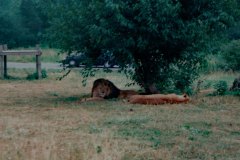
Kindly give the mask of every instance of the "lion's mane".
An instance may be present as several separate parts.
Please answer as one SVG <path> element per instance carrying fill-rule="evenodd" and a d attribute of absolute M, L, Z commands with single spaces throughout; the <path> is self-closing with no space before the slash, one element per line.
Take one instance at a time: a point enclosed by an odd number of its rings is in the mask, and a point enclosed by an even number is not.
<path fill-rule="evenodd" d="M 102 78 L 101 78 L 94 81 L 91 93 L 91 98 L 87 99 L 87 101 L 98 100 L 106 99 L 117 98 L 128 98 L 133 95 L 137 95 L 138 93 L 136 91 L 132 90 L 121 90 L 117 87 L 110 81 L 106 79 Z"/>
<path fill-rule="evenodd" d="M 112 82 L 106 79 L 101 78 L 96 80 L 95 80 L 93 84 L 91 95 L 91 97 L 100 97 L 105 99 L 118 98 L 118 97 L 120 94 L 120 89 L 115 86 Z"/>

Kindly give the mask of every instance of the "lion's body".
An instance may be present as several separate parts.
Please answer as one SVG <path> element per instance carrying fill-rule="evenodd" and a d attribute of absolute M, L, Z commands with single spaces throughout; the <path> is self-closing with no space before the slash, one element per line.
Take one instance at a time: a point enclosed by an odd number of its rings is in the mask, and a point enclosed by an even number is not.
<path fill-rule="evenodd" d="M 85 101 L 96 101 L 105 99 L 118 98 L 129 98 L 129 96 L 135 95 L 139 94 L 135 91 L 131 90 L 121 90 L 115 86 L 112 82 L 106 79 L 101 78 L 94 81 L 91 93 L 91 98 L 85 99 Z"/>
<path fill-rule="evenodd" d="M 134 95 L 129 98 L 129 102 L 133 104 L 142 104 L 155 105 L 169 103 L 171 104 L 176 103 L 187 103 L 190 99 L 186 94 L 182 95 L 170 94 L 154 94 L 152 95 Z"/>

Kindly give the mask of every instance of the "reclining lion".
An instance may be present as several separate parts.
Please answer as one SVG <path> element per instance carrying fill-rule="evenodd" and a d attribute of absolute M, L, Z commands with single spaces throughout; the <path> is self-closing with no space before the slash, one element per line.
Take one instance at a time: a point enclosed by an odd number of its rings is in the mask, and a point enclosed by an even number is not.
<path fill-rule="evenodd" d="M 155 94 L 151 95 L 134 95 L 130 97 L 129 98 L 129 102 L 133 104 L 139 104 L 156 105 L 168 103 L 172 104 L 177 103 L 185 103 L 189 102 L 190 98 L 185 94 L 181 95 L 171 94 Z"/>
<path fill-rule="evenodd" d="M 128 98 L 133 95 L 137 95 L 138 93 L 136 91 L 130 90 L 121 90 L 115 86 L 112 82 L 106 79 L 101 78 L 94 81 L 91 93 L 91 98 L 88 98 L 82 101 L 89 101 L 100 100 L 116 98 Z"/>
<path fill-rule="evenodd" d="M 112 82 L 106 79 L 101 78 L 94 81 L 91 93 L 91 98 L 88 98 L 81 101 L 95 101 L 107 99 L 118 98 L 124 98 L 128 99 L 129 102 L 133 104 L 144 104 L 155 105 L 169 103 L 171 104 L 176 103 L 187 103 L 190 99 L 186 94 L 182 95 L 170 94 L 163 94 L 143 95 L 139 95 L 136 91 L 130 90 L 121 90 L 115 86 Z"/>

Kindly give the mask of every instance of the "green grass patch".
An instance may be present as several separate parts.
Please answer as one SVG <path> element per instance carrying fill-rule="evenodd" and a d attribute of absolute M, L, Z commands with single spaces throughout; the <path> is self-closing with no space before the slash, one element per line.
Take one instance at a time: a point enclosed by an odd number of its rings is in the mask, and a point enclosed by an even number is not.
<path fill-rule="evenodd" d="M 60 96 L 59 101 L 66 102 L 72 102 L 79 101 L 79 97 L 73 96 L 69 96 L 71 97 L 61 97 Z"/>
<path fill-rule="evenodd" d="M 151 146 L 155 148 L 157 148 L 160 146 L 161 142 L 161 137 L 162 133 L 159 129 L 155 128 L 151 128 L 145 127 L 148 122 L 150 122 L 150 119 L 147 117 L 140 115 L 142 116 L 130 117 L 117 117 L 106 120 L 104 124 L 107 126 L 112 127 L 117 127 L 116 135 L 122 137 L 126 139 L 130 139 L 133 138 L 137 139 L 141 141 L 146 141 L 151 142 Z"/>
<path fill-rule="evenodd" d="M 119 128 L 117 132 L 118 135 L 125 138 L 135 138 L 142 141 L 142 140 L 151 142 L 152 144 L 151 146 L 154 148 L 158 148 L 161 144 L 161 135 L 162 135 L 160 130 L 155 128 L 133 127 L 135 128 Z"/>
<path fill-rule="evenodd" d="M 230 134 L 234 136 L 240 136 L 240 131 L 232 131 Z"/>
<path fill-rule="evenodd" d="M 200 122 L 199 124 L 203 125 L 204 129 L 199 129 L 201 128 L 198 126 L 198 128 L 196 124 L 196 127 L 194 123 L 190 124 L 187 124 L 183 125 L 183 127 L 182 128 L 187 131 L 189 135 L 188 139 L 192 141 L 197 140 L 199 138 L 203 138 L 201 137 L 208 138 L 212 133 L 213 132 L 209 130 L 210 127 L 211 129 L 211 124 L 205 123 L 201 124 Z M 207 129 L 205 129 L 206 128 L 204 127 L 209 128 Z"/>
<path fill-rule="evenodd" d="M 138 116 L 136 117 L 132 117 L 128 118 L 124 117 L 114 117 L 107 120 L 106 119 L 105 125 L 111 126 L 115 125 L 116 126 L 133 126 L 137 127 L 145 124 L 148 122 L 149 122 L 149 118 L 142 116 Z"/>
<path fill-rule="evenodd" d="M 102 133 L 103 129 L 95 125 L 90 125 L 88 129 L 90 134 L 97 134 Z"/>

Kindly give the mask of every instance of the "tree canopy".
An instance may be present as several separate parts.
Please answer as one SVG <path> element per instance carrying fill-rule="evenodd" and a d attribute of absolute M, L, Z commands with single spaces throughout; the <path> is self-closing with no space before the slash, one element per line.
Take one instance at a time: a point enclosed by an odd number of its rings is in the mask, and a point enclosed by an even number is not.
<path fill-rule="evenodd" d="M 157 91 L 156 84 L 167 81 L 169 77 L 168 73 L 173 72 L 178 73 L 175 78 L 174 85 L 182 90 L 192 82 L 191 79 L 197 76 L 195 69 L 199 66 L 203 56 L 202 51 L 209 49 L 213 49 L 214 43 L 223 38 L 224 31 L 235 22 L 239 15 L 238 1 L 234 0 L 227 1 L 223 0 L 147 0 L 71 0 L 60 0 L 54 1 L 48 6 L 51 9 L 50 18 L 51 25 L 50 30 L 50 36 L 55 45 L 64 50 L 69 52 L 74 50 L 84 52 L 94 59 L 108 50 L 117 57 L 121 66 L 131 78 L 147 91 L 153 93 Z M 133 70 L 128 68 L 130 63 Z"/>

